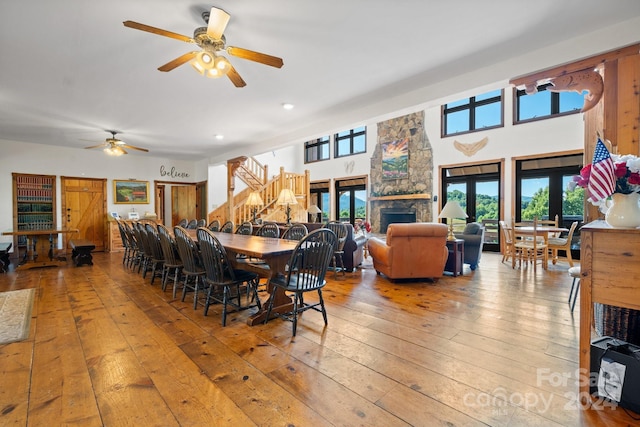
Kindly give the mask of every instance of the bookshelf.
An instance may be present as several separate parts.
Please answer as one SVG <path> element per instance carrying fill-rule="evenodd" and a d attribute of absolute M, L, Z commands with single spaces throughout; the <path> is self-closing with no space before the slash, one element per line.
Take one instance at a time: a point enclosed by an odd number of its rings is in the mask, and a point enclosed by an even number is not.
<path fill-rule="evenodd" d="M 56 216 L 55 212 L 56 206 L 56 176 L 12 173 L 13 187 L 13 231 L 42 230 L 56 229 Z M 14 246 L 19 258 L 26 252 L 27 236 L 19 235 L 14 237 Z"/>

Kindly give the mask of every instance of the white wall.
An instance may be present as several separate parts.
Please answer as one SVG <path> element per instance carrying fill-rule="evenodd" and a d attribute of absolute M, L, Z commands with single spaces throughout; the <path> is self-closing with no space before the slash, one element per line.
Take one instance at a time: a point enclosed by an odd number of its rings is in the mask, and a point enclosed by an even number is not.
<path fill-rule="evenodd" d="M 206 159 L 198 162 L 180 161 L 143 155 L 126 155 L 118 157 L 112 157 L 105 154 L 100 150 L 87 150 L 28 143 L 0 140 L 0 231 L 13 230 L 13 206 L 12 201 L 13 193 L 11 176 L 12 172 L 51 175 L 56 175 L 57 225 L 62 224 L 61 215 L 60 176 L 70 177 L 103 178 L 107 179 L 107 212 L 117 212 L 123 216 L 133 208 L 141 214 L 155 211 L 153 196 L 153 180 L 191 183 L 208 180 L 207 172 L 208 168 Z M 136 179 L 150 182 L 150 204 L 113 204 L 113 179 Z M 166 172 L 174 168 L 178 172 L 187 173 L 189 177 L 179 178 L 161 174 L 162 166 Z M 0 236 L 0 241 L 12 241 L 12 236 Z"/>

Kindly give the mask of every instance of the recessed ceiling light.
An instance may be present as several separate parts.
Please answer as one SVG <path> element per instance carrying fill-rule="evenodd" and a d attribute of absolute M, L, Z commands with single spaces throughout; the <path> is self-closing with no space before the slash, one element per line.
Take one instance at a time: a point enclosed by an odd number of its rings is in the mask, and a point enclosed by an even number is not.
<path fill-rule="evenodd" d="M 290 110 L 294 108 L 294 105 L 290 103 L 283 103 L 282 106 L 285 110 Z"/>
<path fill-rule="evenodd" d="M 216 140 L 222 140 L 224 139 L 224 135 L 220 134 L 216 134 L 215 137 Z"/>

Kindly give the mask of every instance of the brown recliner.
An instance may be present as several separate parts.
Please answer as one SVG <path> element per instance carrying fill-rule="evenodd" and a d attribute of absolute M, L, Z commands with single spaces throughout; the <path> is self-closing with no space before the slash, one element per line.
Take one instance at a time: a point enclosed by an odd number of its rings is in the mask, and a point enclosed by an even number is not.
<path fill-rule="evenodd" d="M 378 274 L 382 273 L 391 279 L 412 278 L 438 278 L 443 276 L 444 269 L 448 256 L 448 250 L 446 244 L 448 229 L 445 224 L 435 223 L 395 223 L 388 226 L 386 236 L 386 242 L 375 237 L 370 238 L 368 242 L 368 250 L 373 260 L 374 268 Z"/>

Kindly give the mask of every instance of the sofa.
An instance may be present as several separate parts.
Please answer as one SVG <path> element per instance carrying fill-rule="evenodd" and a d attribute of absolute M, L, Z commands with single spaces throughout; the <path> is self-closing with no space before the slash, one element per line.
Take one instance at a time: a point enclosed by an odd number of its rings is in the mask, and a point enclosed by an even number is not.
<path fill-rule="evenodd" d="M 470 265 L 471 270 L 475 270 L 477 267 L 480 261 L 482 253 L 484 240 L 485 228 L 482 224 L 475 222 L 471 222 L 466 225 L 462 233 L 455 233 L 456 238 L 464 240 L 464 263 Z"/>
<path fill-rule="evenodd" d="M 374 268 L 378 274 L 383 274 L 391 279 L 406 279 L 429 278 L 435 279 L 442 277 L 448 256 L 448 250 L 446 244 L 448 229 L 445 224 L 435 223 L 395 223 L 388 226 L 386 234 L 386 241 L 376 237 L 370 238 L 368 242 L 368 251 L 373 260 Z"/>

